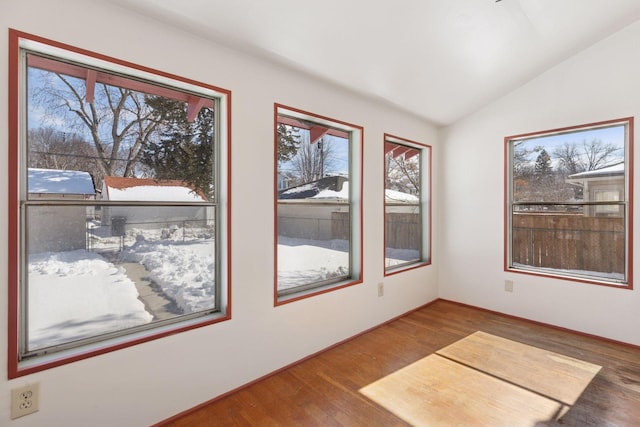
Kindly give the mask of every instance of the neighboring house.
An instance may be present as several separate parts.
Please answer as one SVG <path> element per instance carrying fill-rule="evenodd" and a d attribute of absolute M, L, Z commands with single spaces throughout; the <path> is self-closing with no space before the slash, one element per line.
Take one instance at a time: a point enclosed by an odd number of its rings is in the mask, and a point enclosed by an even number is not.
<path fill-rule="evenodd" d="M 348 200 L 348 177 L 340 176 L 329 176 L 317 180 L 283 190 L 278 192 L 278 197 L 279 201 L 286 200 L 292 200 L 327 199 L 333 199 L 337 200 L 341 199 Z M 341 196 L 342 191 L 347 193 Z"/>
<path fill-rule="evenodd" d="M 624 199 L 625 183 L 625 163 L 621 162 L 616 164 L 611 165 L 595 170 L 578 173 L 568 176 L 566 182 L 579 187 L 583 188 L 583 198 L 584 202 L 600 201 L 609 201 L 616 202 Z M 587 216 L 623 216 L 622 206 L 612 205 L 605 205 L 601 206 L 591 206 L 585 207 L 584 214 Z"/>
<path fill-rule="evenodd" d="M 102 217 L 102 224 L 112 226 L 112 234 L 121 235 L 127 230 L 134 228 L 145 229 L 160 229 L 173 226 L 196 227 L 207 225 L 209 218 L 209 208 L 198 206 L 172 206 L 163 208 L 138 206 L 110 206 L 103 208 Z M 104 178 L 102 193 L 103 200 L 126 202 L 135 201 L 200 202 L 206 201 L 206 197 L 183 182 L 178 180 L 167 180 L 143 178 L 130 178 L 109 176 Z"/>
<path fill-rule="evenodd" d="M 278 234 L 282 236 L 317 240 L 348 239 L 349 209 L 348 201 L 349 183 L 348 178 L 343 176 L 330 176 L 278 192 Z M 394 203 L 389 209 L 394 214 L 415 214 L 419 200 L 417 196 L 393 190 L 386 190 L 385 195 L 387 203 Z"/>
<path fill-rule="evenodd" d="M 278 192 L 278 232 L 279 236 L 309 239 L 314 240 L 330 240 L 336 238 L 347 238 L 345 231 L 335 231 L 344 228 L 334 223 L 338 218 L 348 220 L 349 207 L 348 200 L 349 183 L 347 178 L 342 176 L 330 176 Z"/>
<path fill-rule="evenodd" d="M 279 171 L 277 174 L 277 187 L 278 191 L 284 190 L 288 188 L 290 184 L 290 179 L 281 173 Z"/>
<path fill-rule="evenodd" d="M 28 246 L 31 253 L 36 253 L 50 251 L 60 252 L 86 248 L 86 224 L 87 218 L 92 216 L 93 207 L 77 206 L 71 206 L 63 208 L 46 206 L 30 206 L 29 211 L 29 227 L 38 232 L 28 233 Z M 80 171 L 28 168 L 28 186 L 29 200 L 62 199 L 94 200 L 97 195 L 92 177 L 88 172 Z"/>

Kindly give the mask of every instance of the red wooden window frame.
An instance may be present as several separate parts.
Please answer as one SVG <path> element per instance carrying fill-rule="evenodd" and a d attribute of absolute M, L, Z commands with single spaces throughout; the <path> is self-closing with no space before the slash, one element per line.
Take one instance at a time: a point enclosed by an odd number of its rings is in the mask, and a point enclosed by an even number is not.
<path fill-rule="evenodd" d="M 358 284 L 363 283 L 363 204 L 362 200 L 363 182 L 363 149 L 364 131 L 363 127 L 281 104 L 275 103 L 274 108 L 274 227 L 274 306 L 286 304 Z M 359 132 L 360 138 L 350 143 L 359 145 L 359 164 L 358 177 L 359 185 L 358 190 L 360 194 L 358 219 L 359 229 L 359 242 L 351 242 L 359 245 L 359 258 L 358 277 L 334 286 L 329 285 L 318 290 L 303 292 L 283 298 L 278 295 L 278 183 L 277 174 L 278 154 L 278 136 L 277 129 L 278 123 L 283 123 L 304 129 L 310 130 L 311 142 L 316 142 L 322 135 L 326 134 L 349 139 L 349 132 L 319 125 L 314 121 L 327 122 L 353 129 Z M 279 110 L 285 110 L 294 114 L 310 118 L 309 122 L 299 118 L 283 117 L 279 114 Z"/>
<path fill-rule="evenodd" d="M 504 137 L 504 233 L 503 239 L 504 257 L 504 272 L 513 273 L 564 280 L 575 282 L 632 290 L 633 286 L 633 225 L 634 159 L 634 117 L 626 117 L 622 118 L 553 129 L 544 131 L 524 133 Z M 511 214 L 510 191 L 511 164 L 510 153 L 510 145 L 513 140 L 565 133 L 582 129 L 595 128 L 627 123 L 627 151 L 625 161 L 627 187 L 625 192 L 628 201 L 626 229 L 625 228 L 627 242 L 626 253 L 627 268 L 626 273 L 626 283 L 617 284 L 613 282 L 569 275 L 556 274 L 545 271 L 535 271 L 535 268 L 529 269 L 518 269 L 510 266 L 511 232 L 511 222 L 509 218 Z"/>
<path fill-rule="evenodd" d="M 384 220 L 383 239 L 384 243 L 383 248 L 383 273 L 385 277 L 426 266 L 432 264 L 432 179 L 432 146 L 385 133 L 384 136 L 383 169 L 386 176 L 386 167 L 385 156 L 391 151 L 394 157 L 404 154 L 407 159 L 413 157 L 421 152 L 429 157 L 426 162 L 428 170 L 428 187 L 422 190 L 421 199 L 427 198 L 427 208 L 425 213 L 427 216 L 427 223 L 422 225 L 428 234 L 427 245 L 423 250 L 423 254 L 427 259 L 394 269 L 386 269 L 386 237 L 387 233 L 386 208 L 386 187 L 383 182 L 383 204 Z M 406 145 L 399 149 L 397 144 Z M 421 166 L 425 164 L 425 160 L 421 160 Z"/>
<path fill-rule="evenodd" d="M 231 319 L 231 168 L 231 91 L 211 85 L 139 65 L 13 29 L 9 29 L 9 80 L 8 97 L 9 101 L 8 120 L 8 295 L 8 379 L 15 378 L 132 346 L 178 333 Z M 172 327 L 156 331 L 150 330 L 141 337 L 122 337 L 109 342 L 102 347 L 82 347 L 40 360 L 33 361 L 22 367 L 19 363 L 19 333 L 20 255 L 19 187 L 20 157 L 20 102 L 19 98 L 20 84 L 20 44 L 22 40 L 30 41 L 82 55 L 89 58 L 109 63 L 217 92 L 226 100 L 222 106 L 226 112 L 225 130 L 226 140 L 222 141 L 226 152 L 226 197 L 224 210 L 226 218 L 226 240 L 220 247 L 225 253 L 226 283 L 223 284 L 226 303 L 224 312 L 221 316 L 183 325 L 178 322 Z M 197 109 L 207 104 L 197 99 L 185 100 L 191 103 L 190 112 L 197 114 Z M 172 95 L 178 98 L 185 95 L 181 92 L 167 89 L 163 96 Z M 152 85 L 147 85 L 147 91 L 151 90 Z M 134 80 L 122 78 L 130 83 Z"/>

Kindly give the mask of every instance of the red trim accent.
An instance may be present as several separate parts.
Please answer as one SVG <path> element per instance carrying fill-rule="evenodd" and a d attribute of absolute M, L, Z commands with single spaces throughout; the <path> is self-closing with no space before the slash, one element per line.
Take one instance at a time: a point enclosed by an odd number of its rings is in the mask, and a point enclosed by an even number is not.
<path fill-rule="evenodd" d="M 435 299 L 421 306 L 404 313 L 373 327 L 367 329 L 355 335 L 349 337 L 301 359 L 286 365 L 267 374 L 224 393 L 198 405 L 182 412 L 151 426 L 152 427 L 163 427 L 175 422 L 184 417 L 233 394 L 267 379 L 324 353 L 366 334 L 391 323 L 435 303 L 440 299 Z"/>
<path fill-rule="evenodd" d="M 9 62 L 8 155 L 8 229 L 8 378 L 11 379 L 59 366 L 171 335 L 231 319 L 231 91 L 106 56 L 15 30 L 9 28 Z M 226 207 L 227 223 L 226 256 L 227 262 L 226 311 L 224 315 L 218 318 L 203 321 L 194 325 L 180 327 L 145 337 L 122 342 L 99 349 L 76 354 L 26 368 L 19 368 L 18 359 L 19 315 L 18 311 L 19 297 L 19 266 L 20 262 L 19 247 L 19 174 L 20 170 L 19 161 L 19 78 L 20 52 L 19 45 L 20 39 L 27 39 L 128 67 L 219 92 L 226 97 L 227 127 L 227 199 Z"/>
<path fill-rule="evenodd" d="M 383 235 L 383 276 L 387 277 L 415 269 L 431 265 L 432 263 L 432 150 L 432 146 L 386 133 L 384 133 L 384 142 L 383 169 L 385 176 L 385 183 L 383 183 L 383 210 L 384 214 Z M 428 247 L 426 249 L 428 256 L 426 261 L 417 263 L 403 268 L 387 271 L 384 260 L 386 259 L 386 236 L 387 230 L 386 223 L 386 164 L 385 157 L 387 153 L 391 152 L 394 158 L 405 153 L 405 158 L 411 158 L 420 153 L 420 151 L 428 156 L 428 195 L 427 211 L 428 217 L 427 227 L 428 237 Z M 419 149 L 408 147 L 398 147 L 403 143 L 407 143 L 419 147 Z M 425 193 L 420 196 L 425 197 Z"/>
<path fill-rule="evenodd" d="M 508 190 L 509 186 L 509 141 L 510 141 L 509 137 L 504 137 L 504 156 L 503 175 L 504 179 L 503 186 L 503 193 L 504 213 L 503 222 L 504 226 L 503 233 L 503 267 L 504 271 L 508 271 L 509 250 L 510 246 L 509 243 L 509 200 L 508 201 L 509 194 Z"/>
<path fill-rule="evenodd" d="M 226 319 L 232 319 L 232 117 L 231 119 L 232 106 L 231 91 L 223 91 L 226 95 L 226 125 L 227 137 L 226 142 L 227 154 L 226 158 L 227 176 L 227 181 L 226 196 L 227 200 L 226 207 L 226 270 L 227 285 L 226 314 Z"/>
<path fill-rule="evenodd" d="M 633 252 L 633 246 L 634 236 L 633 232 L 634 204 L 634 117 L 628 117 L 628 124 L 629 140 L 628 153 L 629 163 L 624 166 L 627 168 L 628 180 L 628 196 L 629 200 L 628 211 L 628 229 L 627 233 L 628 251 L 627 255 L 628 263 L 627 273 L 628 275 L 628 289 L 633 290 L 633 267 L 634 263 Z"/>
<path fill-rule="evenodd" d="M 322 126 L 313 125 L 309 130 L 310 134 L 310 143 L 313 144 L 317 142 L 321 138 L 328 133 L 330 129 Z"/>
<path fill-rule="evenodd" d="M 18 104 L 19 96 L 18 92 L 19 70 L 19 33 L 9 28 L 8 89 L 8 217 L 8 359 L 8 378 L 14 378 L 18 376 L 18 308 L 19 294 L 18 290 L 19 276 L 19 227 L 18 218 L 19 208 L 18 204 L 19 172 L 18 162 L 19 108 Z"/>
<path fill-rule="evenodd" d="M 274 103 L 274 163 L 275 167 L 274 180 L 274 306 L 278 306 L 308 298 L 358 284 L 363 283 L 363 175 L 364 143 L 364 127 L 338 120 L 281 104 Z M 354 280 L 338 285 L 313 292 L 314 291 L 285 299 L 279 299 L 277 286 L 278 284 L 278 234 L 277 230 L 278 216 L 278 190 L 277 185 L 278 145 L 277 124 L 281 123 L 310 130 L 315 127 L 315 123 L 311 123 L 291 117 L 279 115 L 278 110 L 283 109 L 295 113 L 327 121 L 359 130 L 360 134 L 360 152 L 359 189 L 360 193 L 359 210 L 360 236 L 360 256 L 359 277 Z M 349 138 L 349 133 L 338 129 L 330 128 L 318 125 L 327 130 L 326 134 L 345 138 Z"/>
<path fill-rule="evenodd" d="M 87 103 L 93 103 L 94 99 L 95 90 L 95 86 L 97 79 L 97 71 L 90 69 L 86 69 L 86 92 L 85 99 Z"/>
<path fill-rule="evenodd" d="M 181 91 L 163 87 L 109 73 L 95 70 L 39 56 L 35 54 L 28 55 L 28 66 L 62 74 L 86 80 L 86 101 L 92 104 L 94 97 L 95 83 L 101 83 L 116 86 L 135 91 L 164 97 L 187 103 L 188 107 L 187 121 L 192 122 L 203 107 L 213 108 L 213 100 L 202 97 L 197 97 Z"/>
<path fill-rule="evenodd" d="M 633 195 L 634 183 L 633 179 L 634 159 L 634 116 L 572 126 L 537 132 L 532 132 L 504 137 L 504 193 L 503 197 L 504 203 L 504 240 L 503 244 L 504 252 L 504 272 L 514 273 L 591 284 L 629 290 L 633 290 Z M 509 141 L 529 137 L 551 135 L 579 129 L 598 127 L 628 123 L 628 139 L 627 156 L 625 165 L 628 183 L 628 215 L 626 227 L 627 231 L 627 285 L 618 285 L 601 281 L 582 278 L 509 268 L 509 210 L 510 206 L 508 198 L 509 182 Z"/>
<path fill-rule="evenodd" d="M 305 121 L 285 116 L 281 116 L 278 120 L 278 122 L 289 126 L 296 127 L 301 129 L 310 130 L 310 144 L 316 143 L 318 139 L 326 134 L 346 139 L 348 139 L 349 135 L 347 132 L 337 129 L 329 128 L 319 125 L 310 124 Z M 318 136 L 314 140 L 314 135 L 320 132 L 324 132 Z M 291 109 L 292 112 L 296 110 Z"/>
<path fill-rule="evenodd" d="M 273 287 L 273 296 L 274 306 L 278 305 L 278 250 L 278 202 L 278 169 L 278 133 L 277 129 L 279 121 L 278 112 L 279 105 L 274 103 L 274 122 L 273 126 L 274 132 L 274 159 L 275 171 L 273 179 L 273 187 L 274 191 L 273 196 L 274 211 L 273 222 L 273 233 L 274 237 L 273 240 L 274 244 L 273 249 L 274 262 L 273 279 L 274 286 Z"/>

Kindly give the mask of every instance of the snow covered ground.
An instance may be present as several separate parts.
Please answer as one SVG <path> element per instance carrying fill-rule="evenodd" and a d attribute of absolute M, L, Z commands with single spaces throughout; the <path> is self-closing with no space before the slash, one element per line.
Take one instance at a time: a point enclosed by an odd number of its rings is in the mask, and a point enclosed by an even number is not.
<path fill-rule="evenodd" d="M 120 263 L 127 262 L 141 263 L 149 273 L 149 277 L 185 314 L 208 309 L 214 304 L 215 257 L 213 239 L 206 232 L 186 234 L 184 229 L 171 230 L 131 230 L 127 233 L 122 250 L 114 252 L 114 238 L 103 238 L 102 245 L 109 251 L 102 254 L 81 250 L 35 254 L 29 257 L 28 275 L 29 291 L 29 349 L 34 350 L 146 324 L 153 320 L 153 316 L 147 312 L 134 283 Z M 318 241 L 280 237 L 278 244 L 278 266 L 279 288 L 284 289 L 303 284 L 348 275 L 349 257 L 347 240 Z M 396 253 L 400 261 L 415 254 Z M 101 243 L 93 241 L 92 248 L 99 248 Z"/>
<path fill-rule="evenodd" d="M 29 256 L 29 281 L 29 349 L 33 350 L 60 344 L 75 340 L 131 327 L 150 322 L 153 318 L 145 309 L 143 303 L 137 299 L 138 293 L 134 283 L 125 275 L 124 270 L 109 262 L 100 255 L 83 250 L 55 253 L 49 252 Z"/>

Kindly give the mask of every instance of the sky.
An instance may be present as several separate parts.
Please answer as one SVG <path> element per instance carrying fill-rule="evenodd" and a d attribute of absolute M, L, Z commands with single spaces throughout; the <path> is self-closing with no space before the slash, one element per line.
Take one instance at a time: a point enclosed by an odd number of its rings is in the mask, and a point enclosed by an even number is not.
<path fill-rule="evenodd" d="M 524 149 L 532 151 L 530 155 L 530 160 L 535 161 L 539 153 L 532 150 L 539 146 L 543 146 L 551 158 L 553 164 L 555 163 L 553 153 L 555 149 L 562 146 L 566 143 L 575 144 L 580 148 L 583 142 L 590 142 L 596 139 L 600 140 L 605 144 L 613 144 L 621 149 L 611 157 L 607 164 L 617 163 L 624 160 L 625 132 L 625 126 L 621 125 L 616 126 L 582 130 L 577 130 L 567 133 L 563 133 L 522 139 L 518 147 Z M 518 141 L 517 138 L 511 141 Z"/>
<path fill-rule="evenodd" d="M 330 162 L 326 163 L 330 166 L 325 172 L 325 174 L 334 175 L 348 175 L 349 171 L 349 141 L 343 138 L 336 137 L 329 135 L 325 135 L 324 138 L 331 146 L 331 155 Z M 279 171 L 286 172 L 291 172 L 295 173 L 295 169 L 293 165 L 292 161 L 288 161 L 279 163 Z M 308 139 L 308 131 L 300 130 L 301 137 Z"/>

